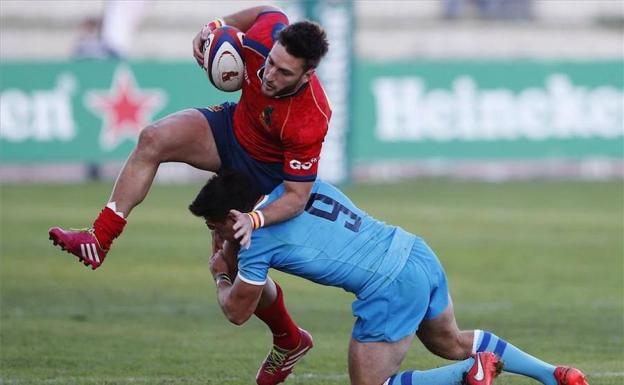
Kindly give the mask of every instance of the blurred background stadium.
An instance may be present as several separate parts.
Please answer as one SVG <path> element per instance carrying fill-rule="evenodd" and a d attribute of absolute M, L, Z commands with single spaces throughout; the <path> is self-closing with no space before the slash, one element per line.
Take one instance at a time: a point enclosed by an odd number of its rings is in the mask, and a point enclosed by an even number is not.
<path fill-rule="evenodd" d="M 329 56 L 319 71 L 335 109 L 323 156 L 321 176 L 331 180 L 387 180 L 403 176 L 440 175 L 492 179 L 527 177 L 619 178 L 623 177 L 623 53 L 624 3 L 619 0 L 422 0 L 414 1 L 337 1 L 277 2 L 295 19 L 307 17 L 322 21 L 333 43 Z M 213 90 L 192 62 L 190 40 L 205 21 L 255 3 L 242 1 L 67 1 L 1 1 L 2 115 L 0 144 L 3 180 L 53 178 L 80 179 L 91 176 L 114 177 L 143 124 L 182 108 L 206 105 L 237 97 Z M 126 76 L 132 84 L 128 108 L 146 100 L 150 102 L 127 117 L 93 104 L 109 99 Z M 160 174 L 161 179 L 185 179 L 194 173 L 185 167 L 165 167 Z M 45 168 L 24 166 L 50 164 L 54 173 Z"/>
<path fill-rule="evenodd" d="M 331 49 L 319 72 L 335 110 L 322 155 L 321 177 L 342 184 L 356 203 L 375 216 L 428 238 L 446 266 L 461 326 L 487 328 L 549 361 L 576 365 L 588 372 L 592 384 L 621 384 L 624 375 L 624 0 L 458 0 L 262 1 L 284 8 L 292 20 L 306 17 L 320 21 L 329 33 Z M 49 226 L 84 226 L 105 202 L 114 179 L 145 124 L 180 109 L 236 100 L 238 95 L 215 91 L 191 57 L 191 40 L 205 22 L 259 3 L 252 1 L 121 0 L 0 0 L 0 384 L 248 384 L 268 347 L 268 332 L 254 319 L 242 329 L 227 325 L 216 304 L 205 264 L 208 239 L 202 225 L 186 213 L 186 206 L 207 174 L 179 164 L 162 165 L 147 201 L 135 210 L 127 230 L 104 267 L 94 274 L 51 247 L 45 233 Z M 349 312 L 350 296 L 275 273 L 286 289 L 288 303 L 297 319 L 314 333 L 318 345 L 289 382 L 305 384 L 346 384 L 346 345 L 352 321 Z M 416 345 L 403 366 L 423 368 L 444 363 Z M 505 375 L 499 384 L 532 384 L 529 380 Z"/>

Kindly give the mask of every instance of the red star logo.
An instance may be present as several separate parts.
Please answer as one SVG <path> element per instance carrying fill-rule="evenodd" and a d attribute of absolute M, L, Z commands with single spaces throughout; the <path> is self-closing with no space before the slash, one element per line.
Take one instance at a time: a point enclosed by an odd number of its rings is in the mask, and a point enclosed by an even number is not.
<path fill-rule="evenodd" d="M 151 120 L 153 115 L 165 104 L 166 98 L 165 93 L 159 89 L 140 89 L 137 85 L 133 74 L 129 68 L 123 65 L 118 67 L 115 71 L 110 89 L 90 91 L 85 95 L 85 105 L 96 114 L 102 117 L 102 127 L 100 133 L 100 145 L 106 150 L 112 150 L 126 139 L 136 140 L 140 132 Z"/>

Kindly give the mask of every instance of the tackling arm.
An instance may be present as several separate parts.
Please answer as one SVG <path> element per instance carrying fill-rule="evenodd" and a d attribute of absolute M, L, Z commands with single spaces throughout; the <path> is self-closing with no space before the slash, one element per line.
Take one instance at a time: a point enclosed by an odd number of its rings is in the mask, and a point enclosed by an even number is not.
<path fill-rule="evenodd" d="M 264 286 L 248 284 L 242 281 L 237 277 L 233 284 L 223 280 L 217 281 L 218 298 L 218 302 L 223 312 L 229 321 L 237 325 L 241 325 L 247 321 L 254 312 L 257 306 Z"/>
<path fill-rule="evenodd" d="M 256 224 L 254 219 L 248 214 L 232 210 L 232 214 L 236 217 L 233 227 L 235 231 L 235 236 L 240 242 L 241 246 L 248 248 L 251 241 L 251 233 L 255 228 L 262 227 L 285 221 L 301 213 L 304 209 L 310 195 L 314 182 L 302 182 L 284 181 L 285 190 L 284 194 L 266 207 L 262 209 L 262 214 L 263 220 L 260 225 Z"/>
<path fill-rule="evenodd" d="M 244 282 L 237 277 L 232 284 L 230 271 L 227 263 L 224 258 L 223 251 L 219 251 L 213 255 L 210 261 L 210 269 L 217 286 L 217 300 L 223 312 L 229 321 L 237 325 L 241 325 L 249 319 L 255 310 L 261 297 L 262 292 L 265 285 L 254 285 Z"/>
<path fill-rule="evenodd" d="M 310 195 L 314 182 L 302 182 L 284 181 L 285 192 L 282 196 L 261 210 L 264 217 L 264 225 L 266 226 L 284 221 L 293 217 L 303 212 Z"/>

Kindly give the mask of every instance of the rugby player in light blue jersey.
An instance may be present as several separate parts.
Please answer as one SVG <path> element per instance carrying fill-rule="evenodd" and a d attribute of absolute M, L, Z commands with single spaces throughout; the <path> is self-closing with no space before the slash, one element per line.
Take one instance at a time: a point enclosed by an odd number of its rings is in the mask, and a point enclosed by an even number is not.
<path fill-rule="evenodd" d="M 270 268 L 301 277 L 323 285 L 339 287 L 356 295 L 352 310 L 356 319 L 349 348 L 349 373 L 352 385 L 410 385 L 491 384 L 504 362 L 504 370 L 531 377 L 547 385 L 588 385 L 585 377 L 578 369 L 548 364 L 522 351 L 490 332 L 478 330 L 463 331 L 458 329 L 448 291 L 446 275 L 437 257 L 424 240 L 397 227 L 388 225 L 373 218 L 358 208 L 336 187 L 321 181 L 315 181 L 305 212 L 285 222 L 256 230 L 252 233 L 251 247 L 242 250 L 238 244 L 232 226 L 240 215 L 251 215 L 280 197 L 285 191 L 281 184 L 267 196 L 257 193 L 248 177 L 238 172 L 228 171 L 214 177 L 205 185 L 189 208 L 194 215 L 204 218 L 209 228 L 214 230 L 227 241 L 224 248 L 213 255 L 210 264 L 212 274 L 216 281 L 218 302 L 228 319 L 235 324 L 242 324 L 264 303 L 270 303 L 278 294 L 273 281 L 267 276 Z M 431 370 L 397 372 L 415 335 L 432 353 L 459 362 Z M 295 353 L 275 351 L 268 366 L 287 371 L 280 379 L 284 379 L 305 351 Z"/>

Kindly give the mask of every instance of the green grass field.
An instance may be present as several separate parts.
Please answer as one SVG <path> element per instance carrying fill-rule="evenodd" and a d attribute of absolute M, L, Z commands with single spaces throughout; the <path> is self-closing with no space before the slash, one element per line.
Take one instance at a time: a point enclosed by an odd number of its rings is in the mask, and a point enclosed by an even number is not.
<path fill-rule="evenodd" d="M 147 200 L 133 212 L 129 224 L 102 268 L 94 272 L 77 263 L 74 257 L 53 248 L 47 238 L 47 228 L 54 225 L 80 227 L 88 225 L 109 195 L 110 184 L 67 185 L 3 185 L 1 191 L 0 287 L 1 301 L 1 384 L 252 384 L 258 365 L 269 350 L 270 334 L 256 318 L 239 328 L 228 323 L 216 305 L 214 286 L 207 268 L 211 240 L 202 222 L 188 213 L 186 208 L 199 186 L 154 186 Z M 425 237 L 446 266 L 460 327 L 487 329 L 547 361 L 575 365 L 588 373 L 591 385 L 624 384 L 624 195 L 622 183 L 531 182 L 494 184 L 425 180 L 403 184 L 347 187 L 345 191 L 361 207 L 377 217 Z M 338 289 L 322 287 L 277 272 L 272 275 L 285 289 L 287 303 L 296 321 L 314 334 L 316 345 L 286 384 L 347 384 L 346 349 L 353 320 L 350 313 L 351 295 Z M 402 368 L 426 368 L 446 364 L 415 343 Z M 496 384 L 533 384 L 537 382 L 512 375 L 502 375 Z"/>

